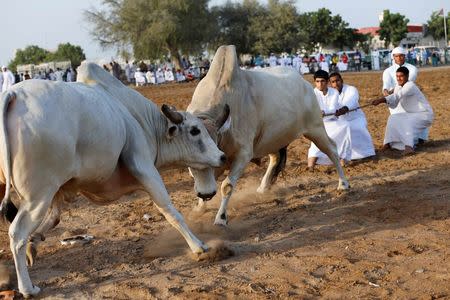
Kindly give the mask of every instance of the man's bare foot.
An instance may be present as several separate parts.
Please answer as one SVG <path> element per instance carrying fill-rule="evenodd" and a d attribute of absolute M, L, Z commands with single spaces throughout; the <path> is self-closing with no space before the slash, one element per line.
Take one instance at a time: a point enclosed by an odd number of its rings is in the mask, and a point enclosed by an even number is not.
<path fill-rule="evenodd" d="M 391 147 L 389 143 L 384 145 L 383 145 L 381 149 L 383 151 L 391 149 Z"/>
<path fill-rule="evenodd" d="M 402 154 L 404 156 L 406 156 L 414 154 L 414 152 L 415 152 L 413 148 L 409 146 L 405 146 L 405 149 Z"/>

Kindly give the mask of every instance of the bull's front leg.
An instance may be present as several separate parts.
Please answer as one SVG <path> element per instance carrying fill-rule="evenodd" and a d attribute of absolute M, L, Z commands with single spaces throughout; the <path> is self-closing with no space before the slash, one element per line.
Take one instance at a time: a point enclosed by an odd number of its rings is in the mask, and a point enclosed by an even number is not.
<path fill-rule="evenodd" d="M 154 166 L 146 166 L 145 162 L 138 163 L 133 157 L 130 161 L 125 161 L 130 171 L 149 193 L 158 209 L 164 216 L 169 223 L 181 233 L 193 253 L 200 254 L 206 252 L 209 247 L 205 244 L 194 235 L 188 227 L 182 216 L 173 205 L 169 195 L 161 178 L 157 170 Z"/>
<path fill-rule="evenodd" d="M 250 161 L 252 157 L 252 153 L 244 151 L 241 151 L 236 157 L 234 161 L 232 162 L 230 171 L 226 179 L 222 182 L 221 189 L 221 193 L 222 197 L 221 204 L 219 210 L 216 215 L 214 224 L 219 225 L 226 226 L 228 223 L 227 206 L 235 186 L 242 173 L 247 165 Z"/>

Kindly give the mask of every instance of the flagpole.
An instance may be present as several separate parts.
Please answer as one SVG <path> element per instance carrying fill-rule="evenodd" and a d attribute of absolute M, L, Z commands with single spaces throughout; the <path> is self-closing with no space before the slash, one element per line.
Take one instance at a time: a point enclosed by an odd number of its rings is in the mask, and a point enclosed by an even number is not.
<path fill-rule="evenodd" d="M 448 45 L 447 34 L 446 17 L 445 13 L 445 9 L 443 7 L 443 13 L 444 25 L 444 29 L 445 43 L 445 47 L 449 46 Z"/>

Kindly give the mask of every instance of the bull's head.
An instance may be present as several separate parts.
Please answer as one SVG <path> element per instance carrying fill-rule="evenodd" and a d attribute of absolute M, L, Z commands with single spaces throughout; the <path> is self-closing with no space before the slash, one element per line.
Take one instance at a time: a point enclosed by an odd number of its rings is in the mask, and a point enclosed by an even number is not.
<path fill-rule="evenodd" d="M 158 152 L 158 160 L 160 165 L 168 165 L 187 166 L 201 170 L 208 168 L 221 167 L 225 163 L 226 158 L 223 152 L 219 150 L 216 144 L 211 137 L 202 121 L 198 118 L 190 113 L 178 111 L 174 108 L 163 104 L 161 111 L 167 119 L 167 124 L 164 141 L 159 146 L 163 148 Z"/>
<path fill-rule="evenodd" d="M 216 185 L 216 181 L 214 172 L 214 168 L 207 168 L 202 170 L 194 168 L 189 169 L 191 176 L 195 177 L 194 178 L 194 188 L 197 196 L 205 200 L 209 200 L 215 195 L 217 190 Z M 221 129 L 229 118 L 230 110 L 229 106 L 226 104 L 222 112 L 217 115 L 217 107 L 214 111 L 213 109 L 205 113 L 199 114 L 199 118 L 203 121 L 205 127 L 213 140 L 218 144 L 219 137 L 219 133 Z"/>

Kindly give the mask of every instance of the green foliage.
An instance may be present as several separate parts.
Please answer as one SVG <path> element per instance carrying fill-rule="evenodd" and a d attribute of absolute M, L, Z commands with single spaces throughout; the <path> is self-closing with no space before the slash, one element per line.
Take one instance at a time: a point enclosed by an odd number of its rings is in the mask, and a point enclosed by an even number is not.
<path fill-rule="evenodd" d="M 234 44 L 238 53 L 252 53 L 252 47 L 256 39 L 255 33 L 250 31 L 251 20 L 265 13 L 264 7 L 259 4 L 257 0 L 245 0 L 241 3 L 228 1 L 222 6 L 216 6 L 211 9 L 211 13 L 216 21 L 213 31 L 214 33 L 209 44 L 210 50 L 215 50 L 221 45 Z"/>
<path fill-rule="evenodd" d="M 61 61 L 70 60 L 73 68 L 77 68 L 81 63 L 82 61 L 86 59 L 85 55 L 81 47 L 80 46 L 76 46 L 69 43 L 64 43 L 66 44 L 59 44 L 57 50 L 54 52 L 50 54 L 51 59 L 49 60 L 54 61 Z"/>
<path fill-rule="evenodd" d="M 317 10 L 319 11 L 302 14 L 299 19 L 300 25 L 305 37 L 306 37 L 304 47 L 309 51 L 313 51 L 318 45 L 323 46 L 334 46 L 340 49 L 344 49 L 346 47 L 353 48 L 358 43 L 362 43 L 368 41 L 368 35 L 364 35 L 357 33 L 355 29 L 348 27 L 348 23 L 344 21 L 340 15 L 333 16 L 330 10 L 324 8 Z"/>
<path fill-rule="evenodd" d="M 253 46 L 253 51 L 257 53 L 264 53 L 275 52 L 279 53 L 285 51 L 290 52 L 297 47 L 299 43 L 298 16 L 293 0 L 291 0 L 282 2 L 278 0 L 269 0 L 267 10 L 251 19 L 250 33 L 257 37 Z"/>
<path fill-rule="evenodd" d="M 18 49 L 16 53 L 15 58 L 10 62 L 8 66 L 11 70 L 16 71 L 18 65 L 39 64 L 44 62 L 55 61 L 61 61 L 70 60 L 73 68 L 78 67 L 81 63 L 81 61 L 86 60 L 85 55 L 81 47 L 72 45 L 69 43 L 64 44 L 60 44 L 55 52 L 51 52 L 47 50 L 34 45 L 28 46 L 24 49 Z"/>
<path fill-rule="evenodd" d="M 38 64 L 47 61 L 48 57 L 49 57 L 50 53 L 49 51 L 39 47 L 35 45 L 31 45 L 22 50 L 23 49 L 18 49 L 16 52 L 15 58 L 7 65 L 10 70 L 16 71 L 17 66 L 19 65 L 34 64 Z"/>
<path fill-rule="evenodd" d="M 388 47 L 391 43 L 394 45 L 398 45 L 401 40 L 406 37 L 408 31 L 407 29 L 407 25 L 409 21 L 406 17 L 398 13 L 393 14 L 388 10 L 384 10 L 383 15 L 383 20 L 380 24 L 380 28 L 379 33 L 380 35 L 380 39 L 385 41 L 385 47 Z"/>
<path fill-rule="evenodd" d="M 267 5 L 260 4 L 258 0 L 228 1 L 224 5 L 208 8 L 208 0 L 103 0 L 103 9 L 95 11 L 85 11 L 85 17 L 92 26 L 91 35 L 104 47 L 113 47 L 128 57 L 132 55 L 137 59 L 161 59 L 170 53 L 174 62 L 179 64 L 179 54 L 196 55 L 205 49 L 214 50 L 219 46 L 225 44 L 235 44 L 238 54 L 262 54 L 287 52 L 291 53 L 304 48 L 311 52 L 319 47 L 332 46 L 342 49 L 346 47 L 352 48 L 356 45 L 367 45 L 368 36 L 359 34 L 344 21 L 340 15 L 333 16 L 330 10 L 322 8 L 315 12 L 299 14 L 296 8 L 294 0 L 269 0 Z"/>
<path fill-rule="evenodd" d="M 169 52 L 179 65 L 180 52 L 188 54 L 200 52 L 211 34 L 210 28 L 213 21 L 207 6 L 208 0 L 104 0 L 103 2 L 107 9 L 99 11 L 85 11 L 86 18 L 93 26 L 91 33 L 95 40 L 99 41 L 102 46 L 123 49 L 131 46 L 134 56 L 138 59 L 152 58 L 154 59 L 161 58 Z"/>
<path fill-rule="evenodd" d="M 439 16 L 439 12 L 433 12 L 430 18 L 431 19 L 427 21 L 427 31 L 426 35 L 431 35 L 433 38 L 437 40 L 444 39 L 445 35 L 444 26 L 444 17 L 440 15 Z M 450 11 L 447 15 L 446 20 L 447 30 L 449 30 L 450 26 Z"/>

